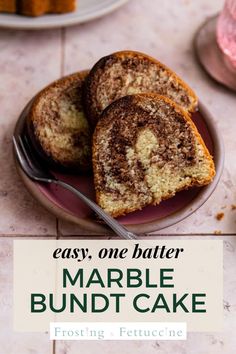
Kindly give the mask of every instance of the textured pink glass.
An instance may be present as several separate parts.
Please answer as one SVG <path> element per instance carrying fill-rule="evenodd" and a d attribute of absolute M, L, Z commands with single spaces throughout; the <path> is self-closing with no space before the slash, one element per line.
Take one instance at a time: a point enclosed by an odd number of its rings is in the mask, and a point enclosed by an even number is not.
<path fill-rule="evenodd" d="M 219 46 L 234 67 L 236 68 L 236 0 L 226 0 L 224 8 L 219 17 L 217 25 L 217 41 Z"/>

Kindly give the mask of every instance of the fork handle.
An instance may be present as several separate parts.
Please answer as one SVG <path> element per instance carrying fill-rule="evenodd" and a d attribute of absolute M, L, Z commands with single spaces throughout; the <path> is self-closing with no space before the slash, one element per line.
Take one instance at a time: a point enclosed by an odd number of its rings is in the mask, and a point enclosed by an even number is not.
<path fill-rule="evenodd" d="M 94 202 L 77 189 L 71 185 L 63 181 L 59 180 L 54 180 L 50 181 L 70 191 L 76 195 L 95 212 L 116 234 L 123 238 L 128 240 L 132 240 L 137 239 L 137 236 L 131 232 L 130 232 L 113 218 L 109 215 L 101 208 Z"/>

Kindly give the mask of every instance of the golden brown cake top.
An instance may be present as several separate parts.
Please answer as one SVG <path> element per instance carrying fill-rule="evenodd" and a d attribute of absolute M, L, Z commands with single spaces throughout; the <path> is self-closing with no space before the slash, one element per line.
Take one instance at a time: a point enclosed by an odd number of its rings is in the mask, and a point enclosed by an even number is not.
<path fill-rule="evenodd" d="M 89 117 L 94 126 L 95 126 L 103 110 L 111 103 L 117 99 L 127 95 L 140 93 L 155 92 L 159 94 L 167 96 L 180 105 L 187 111 L 194 111 L 197 105 L 197 98 L 193 91 L 172 71 L 156 60 L 142 53 L 130 51 L 124 51 L 112 54 L 99 60 L 92 69 L 88 77 L 86 85 L 86 106 Z"/>
<path fill-rule="evenodd" d="M 139 209 L 149 204 L 156 204 L 165 199 L 172 197 L 177 191 L 191 187 L 210 183 L 215 173 L 213 160 L 190 117 L 182 108 L 166 97 L 155 94 L 137 94 L 124 97 L 114 102 L 104 110 L 96 126 L 93 138 L 93 163 L 96 194 L 99 205 L 112 215 L 117 216 Z"/>
<path fill-rule="evenodd" d="M 35 138 L 43 150 L 52 160 L 65 167 L 72 167 L 76 170 L 80 169 L 85 170 L 89 168 L 91 161 L 90 157 L 91 149 L 91 141 L 89 125 L 84 113 L 82 105 L 82 87 L 84 82 L 84 78 L 87 73 L 77 73 L 61 79 L 50 85 L 39 93 L 34 100 L 29 116 L 29 124 L 32 128 Z"/>

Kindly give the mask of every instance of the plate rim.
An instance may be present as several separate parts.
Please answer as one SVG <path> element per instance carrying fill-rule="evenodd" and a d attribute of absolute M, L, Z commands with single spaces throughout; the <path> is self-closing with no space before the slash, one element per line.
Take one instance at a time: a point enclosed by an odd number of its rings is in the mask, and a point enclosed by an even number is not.
<path fill-rule="evenodd" d="M 69 14 L 63 14 L 68 16 L 66 18 L 58 17 L 57 21 L 50 22 L 50 15 L 43 16 L 39 17 L 42 18 L 47 16 L 48 22 L 43 23 L 37 23 L 39 22 L 32 23 L 32 21 L 21 23 L 23 24 L 11 22 L 9 23 L 5 22 L 1 22 L 1 16 L 0 19 L 0 28 L 10 29 L 17 30 L 34 30 L 53 29 L 63 27 L 67 27 L 88 22 L 97 19 L 110 13 L 116 10 L 130 0 L 116 0 L 116 2 L 113 1 L 105 7 L 93 12 L 89 12 L 86 16 L 86 13 L 82 18 L 79 13 L 76 17 L 77 11 Z M 0 15 L 11 16 L 12 18 L 16 14 L 7 14 L 1 13 Z M 29 19 L 28 17 L 25 18 Z"/>
<path fill-rule="evenodd" d="M 204 120 L 213 140 L 214 152 L 214 161 L 216 168 L 216 174 L 212 183 L 202 188 L 193 200 L 184 207 L 170 215 L 166 217 L 141 224 L 133 224 L 125 225 L 128 230 L 137 234 L 148 234 L 148 233 L 160 231 L 166 228 L 174 225 L 187 218 L 199 209 L 211 196 L 218 184 L 222 174 L 224 166 L 224 146 L 223 139 L 217 127 L 217 124 L 212 115 L 201 101 L 199 101 L 199 110 L 203 115 Z M 87 218 L 79 218 L 54 203 L 43 194 L 33 181 L 28 178 L 19 166 L 19 164 L 13 151 L 16 168 L 21 179 L 26 188 L 30 193 L 42 206 L 59 219 L 75 224 L 81 227 L 84 231 L 91 232 L 96 235 L 111 235 L 112 232 L 106 225 L 100 224 L 94 220 Z M 16 123 L 14 130 L 14 136 L 22 128 L 22 117 L 32 101 L 32 99 L 26 106 L 20 115 Z"/>

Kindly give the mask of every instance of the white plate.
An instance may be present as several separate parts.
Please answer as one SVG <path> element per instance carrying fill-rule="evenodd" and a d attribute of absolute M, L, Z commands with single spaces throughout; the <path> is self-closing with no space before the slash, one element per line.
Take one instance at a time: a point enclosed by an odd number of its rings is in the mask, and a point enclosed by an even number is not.
<path fill-rule="evenodd" d="M 0 27 L 16 29 L 40 29 L 53 28 L 65 26 L 69 26 L 77 24 L 86 22 L 93 19 L 100 17 L 116 9 L 129 0 L 78 0 L 78 5 L 76 11 L 72 13 L 57 15 L 46 15 L 35 18 L 12 14 L 6 14 L 0 13 Z"/>

